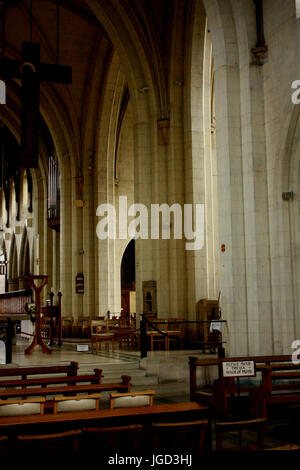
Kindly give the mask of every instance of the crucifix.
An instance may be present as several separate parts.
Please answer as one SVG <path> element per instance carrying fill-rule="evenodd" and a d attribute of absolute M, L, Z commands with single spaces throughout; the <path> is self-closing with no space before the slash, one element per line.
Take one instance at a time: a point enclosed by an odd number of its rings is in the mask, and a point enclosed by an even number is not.
<path fill-rule="evenodd" d="M 21 78 L 22 82 L 21 103 L 22 101 L 21 124 L 21 158 L 20 167 L 27 168 L 38 168 L 38 162 L 39 123 L 39 113 L 40 81 L 56 83 L 72 84 L 72 67 L 55 64 L 46 64 L 40 63 L 40 44 L 32 42 L 22 42 L 22 52 L 21 61 L 18 61 L 5 58 L 0 58 L 0 73 L 2 77 L 17 78 Z"/>
<path fill-rule="evenodd" d="M 57 64 L 52 64 L 40 63 L 40 44 L 31 41 L 22 43 L 21 61 L 13 60 L 4 57 L 4 48 L 5 44 L 4 33 L 2 35 L 2 58 L 0 58 L 0 76 L 4 78 L 18 78 L 22 80 L 21 99 L 21 158 L 20 167 L 25 168 L 38 168 L 39 120 L 40 82 L 44 81 L 53 83 L 72 84 L 72 68 L 58 64 L 58 18 L 57 20 Z M 32 21 L 32 11 L 31 13 L 31 23 Z"/>

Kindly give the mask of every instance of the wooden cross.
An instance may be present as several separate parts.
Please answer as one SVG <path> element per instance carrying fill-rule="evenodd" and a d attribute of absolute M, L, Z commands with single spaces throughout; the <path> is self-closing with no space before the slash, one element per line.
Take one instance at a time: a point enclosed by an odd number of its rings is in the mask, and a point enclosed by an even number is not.
<path fill-rule="evenodd" d="M 40 44 L 31 42 L 22 42 L 22 50 L 21 61 L 18 61 L 5 58 L 0 58 L 0 75 L 4 78 L 20 78 L 22 81 L 22 87 L 21 100 L 22 104 L 21 121 L 21 158 L 20 167 L 25 168 L 38 168 L 39 122 L 39 112 L 40 82 L 43 81 L 55 83 L 72 84 L 72 67 L 55 64 L 50 64 L 40 63 Z"/>

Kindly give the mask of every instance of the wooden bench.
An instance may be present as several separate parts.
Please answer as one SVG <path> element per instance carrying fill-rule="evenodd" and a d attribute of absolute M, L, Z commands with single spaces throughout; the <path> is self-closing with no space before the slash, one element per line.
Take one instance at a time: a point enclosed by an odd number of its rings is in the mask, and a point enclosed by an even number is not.
<path fill-rule="evenodd" d="M 2 377 L 18 377 L 23 380 L 27 380 L 28 376 L 36 375 L 65 374 L 69 377 L 73 377 L 77 375 L 78 369 L 79 367 L 77 362 L 72 361 L 67 365 L 41 366 L 29 367 L 18 367 L 14 368 L 8 367 L 0 367 L 0 387 L 2 382 Z"/>
<path fill-rule="evenodd" d="M 300 402 L 300 382 L 296 383 L 287 383 L 284 381 L 292 381 L 300 379 L 300 366 L 292 363 L 278 366 L 265 366 L 260 368 L 262 372 L 262 382 L 257 392 L 259 399 L 264 400 L 265 408 L 270 404 L 295 403 Z M 275 382 L 280 380 L 285 382 L 279 384 Z"/>
<path fill-rule="evenodd" d="M 254 356 L 206 359 L 202 360 L 195 357 L 189 357 L 190 375 L 190 395 L 191 399 L 210 407 L 214 416 L 223 417 L 228 416 L 228 398 L 234 396 L 238 391 L 238 394 L 249 394 L 249 410 L 251 418 L 265 417 L 267 413 L 267 404 L 273 402 L 293 401 L 292 397 L 288 395 L 275 395 L 269 398 L 270 393 L 270 378 L 265 371 L 279 371 L 271 375 L 275 379 L 291 379 L 300 376 L 300 365 L 296 365 L 291 362 L 291 356 L 285 355 L 278 356 Z M 234 378 L 222 378 L 222 363 L 226 361 L 254 361 L 256 366 L 256 370 L 262 372 L 263 379 L 261 386 L 236 386 Z M 197 391 L 196 376 L 197 367 L 207 367 L 210 366 L 218 366 L 219 378 L 214 383 L 212 392 Z M 300 387 L 293 384 L 281 384 L 273 386 L 273 390 L 289 390 L 298 389 L 300 393 Z M 295 400 L 298 400 L 297 396 L 293 396 Z"/>
<path fill-rule="evenodd" d="M 86 382 L 93 384 L 100 384 L 103 376 L 102 373 L 102 369 L 94 369 L 94 374 L 81 375 L 69 376 L 57 376 L 45 377 L 21 379 L 0 380 L 0 389 L 18 387 L 27 388 L 33 386 L 39 386 L 46 387 L 49 385 L 58 384 L 62 384 L 75 385 L 79 383 Z"/>
<path fill-rule="evenodd" d="M 18 416 L 6 416 L 0 417 L 0 434 L 7 436 L 9 438 L 5 442 L 11 442 L 12 446 L 17 444 L 16 437 L 20 435 L 33 435 L 48 436 L 63 432 L 67 432 L 71 430 L 97 430 L 101 429 L 107 431 L 112 430 L 117 432 L 122 431 L 122 426 L 138 425 L 143 427 L 143 434 L 141 442 L 152 449 L 152 440 L 150 439 L 152 430 L 152 423 L 182 423 L 193 422 L 199 420 L 207 420 L 207 408 L 195 402 L 189 402 L 187 403 L 165 404 L 132 408 L 103 409 L 95 410 L 64 412 L 53 414 Z M 111 455 L 112 448 L 105 445 L 102 447 L 103 440 L 98 445 L 97 461 L 101 461 L 101 456 L 106 454 Z M 205 449 L 211 449 L 211 438 L 209 421 L 205 438 Z M 90 435 L 87 434 L 85 439 L 83 439 L 83 445 L 86 440 L 90 443 Z M 124 433 L 120 438 L 124 441 Z M 114 445 L 113 450 L 117 448 Z"/>
<path fill-rule="evenodd" d="M 0 434 L 15 433 L 20 433 L 21 429 L 35 429 L 55 427 L 53 425 L 58 429 L 60 425 L 65 424 L 64 428 L 72 427 L 75 425 L 80 428 L 89 426 L 102 425 L 116 425 L 114 423 L 125 424 L 161 422 L 165 420 L 169 422 L 175 417 L 175 422 L 184 421 L 190 421 L 200 419 L 207 419 L 208 415 L 208 408 L 196 402 L 188 402 L 186 403 L 180 403 L 162 404 L 150 406 L 143 406 L 134 408 L 130 407 L 113 409 L 105 408 L 100 408 L 99 411 L 89 411 L 63 412 L 56 414 L 18 416 L 0 417 Z"/>
<path fill-rule="evenodd" d="M 109 391 L 114 390 L 126 392 L 130 392 L 130 383 L 131 377 L 124 375 L 120 378 L 122 378 L 122 382 L 118 383 L 92 384 L 76 385 L 69 385 L 54 387 L 41 387 L 35 388 L 33 387 L 8 389 L 0 390 L 0 399 L 6 399 L 13 398 L 22 396 L 24 398 L 34 396 L 39 396 L 43 397 L 51 395 L 65 395 L 67 396 L 76 395 L 79 393 L 95 393 L 103 391 Z"/>
<path fill-rule="evenodd" d="M 197 399 L 198 395 L 197 386 L 196 372 L 198 367 L 218 366 L 218 379 L 222 378 L 222 363 L 228 361 L 254 361 L 256 366 L 256 371 L 262 370 L 261 368 L 266 365 L 272 365 L 273 370 L 281 370 L 285 368 L 289 368 L 293 367 L 295 369 L 297 366 L 291 363 L 291 355 L 285 355 L 271 356 L 268 355 L 264 356 L 243 356 L 220 358 L 200 359 L 196 357 L 189 357 L 190 385 L 190 397 L 192 401 Z M 245 389 L 240 388 L 240 392 L 250 390 L 247 386 Z M 298 366 L 299 370 L 300 370 L 300 366 Z"/>

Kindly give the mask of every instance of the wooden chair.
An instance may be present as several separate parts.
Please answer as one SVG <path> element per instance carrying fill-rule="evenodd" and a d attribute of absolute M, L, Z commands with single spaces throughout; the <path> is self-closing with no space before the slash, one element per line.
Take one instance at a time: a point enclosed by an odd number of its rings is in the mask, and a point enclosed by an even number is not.
<path fill-rule="evenodd" d="M 171 450 L 176 450 L 181 449 L 185 451 L 203 451 L 205 435 L 209 424 L 207 420 L 196 420 L 198 421 L 167 423 L 162 422 L 156 423 L 152 423 L 153 437 L 153 448 L 155 451 L 164 449 Z"/>
<path fill-rule="evenodd" d="M 150 347 L 151 351 L 154 350 L 155 344 L 159 345 L 157 346 L 160 351 L 162 344 L 167 351 L 168 347 L 168 338 L 157 331 L 154 329 L 148 329 L 147 334 L 150 338 Z M 156 319 L 153 321 L 162 323 L 156 324 L 155 325 L 157 329 L 163 332 L 167 332 L 167 320 L 165 319 Z"/>
<path fill-rule="evenodd" d="M 76 336 L 83 337 L 87 337 L 89 336 L 90 328 L 91 317 L 87 317 L 81 316 L 77 318 L 77 324 L 74 328 L 76 332 Z"/>
<path fill-rule="evenodd" d="M 141 449 L 139 438 L 143 429 L 143 426 L 139 424 L 132 424 L 132 425 L 98 428 L 82 428 L 83 436 L 83 448 L 86 450 L 98 450 L 100 446 L 107 451 L 111 451 L 116 449 L 128 452 L 136 451 Z"/>
<path fill-rule="evenodd" d="M 98 411 L 99 407 L 100 393 L 94 393 L 96 394 L 85 395 L 81 395 L 69 397 L 64 396 L 60 397 L 54 396 L 53 401 L 54 399 L 54 406 L 53 410 L 54 414 L 61 412 L 85 411 L 90 410 L 94 410 Z"/>
<path fill-rule="evenodd" d="M 30 398 L 22 400 L 23 399 L 15 400 L 0 400 L 0 416 L 13 416 L 32 415 L 37 414 L 44 415 L 45 400 L 44 396 L 39 398 Z M 22 392 L 20 388 L 20 396 Z"/>
<path fill-rule="evenodd" d="M 98 331 L 105 329 L 105 331 L 108 331 L 108 319 L 103 316 L 97 316 L 99 317 L 91 318 L 90 317 L 89 324 L 89 335 L 90 337 L 95 333 Z"/>
<path fill-rule="evenodd" d="M 183 349 L 184 324 L 178 322 L 184 321 L 184 319 L 182 318 L 168 318 L 167 329 L 166 333 L 170 336 L 167 338 L 168 342 L 168 349 L 170 349 L 170 345 L 173 341 L 175 344 L 176 349 L 178 341 L 180 344 L 180 348 Z"/>
<path fill-rule="evenodd" d="M 108 324 L 108 320 L 106 319 L 91 319 L 90 322 L 90 336 L 92 336 L 94 334 L 108 332 L 109 330 Z"/>
<path fill-rule="evenodd" d="M 152 390 L 146 390 L 142 391 L 133 393 L 110 393 L 110 408 L 136 407 L 145 406 L 153 406 L 153 395 L 156 393 Z"/>
<path fill-rule="evenodd" d="M 268 419 L 262 418 L 257 418 L 257 419 L 238 421 L 215 422 L 216 438 L 216 450 L 223 450 L 223 433 L 239 433 L 243 431 L 252 431 L 257 433 L 257 441 L 255 445 L 251 445 L 247 447 L 242 447 L 241 442 L 238 446 L 230 447 L 226 447 L 226 450 L 241 449 L 263 449 L 263 442 L 265 427 Z"/>
<path fill-rule="evenodd" d="M 71 430 L 66 432 L 47 434 L 25 435 L 21 435 L 17 436 L 17 441 L 20 446 L 25 450 L 31 450 L 33 451 L 37 449 L 41 450 L 45 452 L 66 451 L 77 451 L 79 447 L 79 438 L 82 434 L 82 430 Z"/>
<path fill-rule="evenodd" d="M 136 337 L 135 336 L 134 329 L 124 326 L 120 326 L 117 332 L 117 336 L 119 348 L 123 347 L 136 347 L 137 345 Z"/>
<path fill-rule="evenodd" d="M 62 317 L 62 336 L 65 337 L 72 337 L 73 331 L 73 327 L 74 319 L 72 315 L 67 317 Z"/>
<path fill-rule="evenodd" d="M 108 351 L 110 344 L 112 347 L 112 352 L 114 349 L 114 332 L 110 331 L 109 332 L 108 319 L 102 320 L 91 320 L 90 326 L 91 336 L 92 341 L 91 346 L 92 353 L 95 345 L 96 353 L 98 353 L 98 349 L 100 344 L 100 349 L 103 342 Z"/>
<path fill-rule="evenodd" d="M 118 331 L 118 330 L 120 326 L 120 320 L 118 318 L 114 318 L 112 319 L 108 319 L 107 321 L 108 331 L 114 331 L 114 332 Z"/>

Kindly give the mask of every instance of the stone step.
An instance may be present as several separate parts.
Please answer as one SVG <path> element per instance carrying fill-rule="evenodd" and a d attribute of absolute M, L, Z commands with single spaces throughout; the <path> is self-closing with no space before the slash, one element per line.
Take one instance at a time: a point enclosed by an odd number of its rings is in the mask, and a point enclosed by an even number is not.
<path fill-rule="evenodd" d="M 114 370 L 112 371 L 108 368 L 104 368 L 102 373 L 105 378 L 110 379 L 113 377 L 119 377 L 122 375 L 129 375 L 132 377 L 145 377 L 146 375 L 145 371 L 144 371 L 140 369 L 135 370 L 131 369 L 130 370 L 126 368 L 120 368 L 120 370 Z"/>
<path fill-rule="evenodd" d="M 189 384 L 189 356 L 196 356 L 205 358 L 216 357 L 215 355 L 200 355 L 200 351 L 174 351 L 174 353 L 166 352 L 158 352 L 154 354 L 149 353 L 147 357 L 140 360 L 140 366 L 145 372 L 147 376 L 156 376 L 159 384 L 169 383 L 169 382 Z M 197 383 L 198 387 L 202 387 L 211 386 L 213 382 L 218 376 L 218 368 L 214 366 L 210 367 L 197 367 Z"/>
<path fill-rule="evenodd" d="M 103 376 L 102 383 L 117 382 L 121 381 L 121 375 L 129 375 L 132 379 L 131 381 L 133 386 L 146 387 L 157 384 L 158 382 L 156 374 L 147 377 L 146 371 L 140 368 L 140 360 L 130 361 L 113 358 L 111 359 L 117 362 L 104 362 L 105 358 L 102 362 L 99 356 L 100 361 L 91 363 L 79 363 L 79 374 L 88 373 L 93 373 L 93 369 L 98 368 L 103 369 Z"/>
<path fill-rule="evenodd" d="M 108 372 L 108 371 L 117 373 L 124 370 L 129 371 L 127 372 L 132 371 L 141 370 L 138 362 L 132 363 L 125 362 L 111 363 L 96 362 L 94 363 L 79 363 L 79 369 L 78 373 L 80 374 L 89 372 L 92 373 L 95 368 L 98 368 Z"/>

